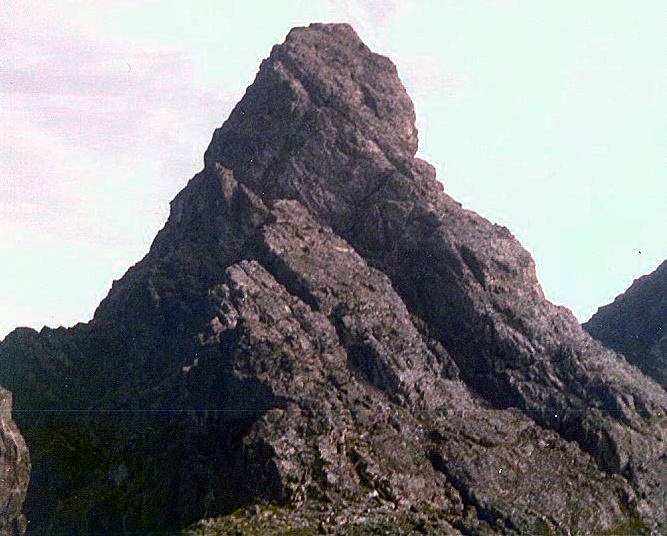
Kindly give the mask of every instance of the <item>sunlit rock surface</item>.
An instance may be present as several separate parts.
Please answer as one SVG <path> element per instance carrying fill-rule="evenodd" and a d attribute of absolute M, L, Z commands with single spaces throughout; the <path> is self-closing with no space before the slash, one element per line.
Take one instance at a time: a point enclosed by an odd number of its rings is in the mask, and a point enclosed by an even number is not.
<path fill-rule="evenodd" d="M 30 463 L 29 454 L 25 442 L 11 416 L 12 404 L 12 395 L 7 390 L 0 388 L 0 536 L 21 536 L 25 534 L 27 523 L 22 511 L 30 476 Z"/>

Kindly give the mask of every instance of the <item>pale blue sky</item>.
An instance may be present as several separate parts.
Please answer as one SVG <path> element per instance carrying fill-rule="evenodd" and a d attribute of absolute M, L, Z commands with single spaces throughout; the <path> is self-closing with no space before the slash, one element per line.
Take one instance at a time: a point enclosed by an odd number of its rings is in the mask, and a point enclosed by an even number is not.
<path fill-rule="evenodd" d="M 545 293 L 553 301 L 571 308 L 581 321 L 626 288 L 635 278 L 654 269 L 667 255 L 666 113 L 664 103 L 667 12 L 662 1 L 613 2 L 455 1 L 372 1 L 138 2 L 121 0 L 94 2 L 34 2 L 7 0 L 0 5 L 0 317 L 0 339 L 15 326 L 69 325 L 89 319 L 113 281 L 143 256 L 168 213 L 168 202 L 202 166 L 202 156 L 214 128 L 220 125 L 253 78 L 260 61 L 291 27 L 315 21 L 348 21 L 372 49 L 392 57 L 416 106 L 421 155 L 435 165 L 448 193 L 489 219 L 509 227 L 534 256 Z"/>

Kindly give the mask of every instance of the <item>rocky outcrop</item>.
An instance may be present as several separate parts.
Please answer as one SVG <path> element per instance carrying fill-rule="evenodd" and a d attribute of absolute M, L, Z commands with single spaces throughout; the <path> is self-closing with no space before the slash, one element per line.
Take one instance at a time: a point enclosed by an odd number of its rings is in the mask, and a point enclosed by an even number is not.
<path fill-rule="evenodd" d="M 413 107 L 390 60 L 370 52 L 348 25 L 315 25 L 294 29 L 262 64 L 256 79 L 208 147 L 204 168 L 172 202 L 170 217 L 147 256 L 115 284 L 90 323 L 69 330 L 17 331 L 0 344 L 0 380 L 14 391 L 35 468 L 27 509 L 37 533 L 60 531 L 98 532 L 173 529 L 207 516 L 230 515 L 192 530 L 262 529 L 268 523 L 297 530 L 400 526 L 402 531 L 536 533 L 658 532 L 667 527 L 663 509 L 666 491 L 667 397 L 663 389 L 619 356 L 588 337 L 569 312 L 546 301 L 536 279 L 533 261 L 509 231 L 465 210 L 445 194 L 431 166 L 415 157 L 417 142 Z M 29 409 L 57 407 L 59 413 L 31 415 Z"/>
<path fill-rule="evenodd" d="M 655 271 L 638 279 L 622 294 L 611 303 L 600 308 L 583 327 L 587 331 L 606 346 L 624 355 L 630 362 L 667 389 L 667 260 L 663 262 Z"/>
<path fill-rule="evenodd" d="M 22 511 L 30 476 L 30 463 L 28 451 L 25 442 L 11 416 L 12 404 L 12 395 L 7 390 L 0 388 L 0 536 L 19 536 L 25 534 L 27 523 Z"/>

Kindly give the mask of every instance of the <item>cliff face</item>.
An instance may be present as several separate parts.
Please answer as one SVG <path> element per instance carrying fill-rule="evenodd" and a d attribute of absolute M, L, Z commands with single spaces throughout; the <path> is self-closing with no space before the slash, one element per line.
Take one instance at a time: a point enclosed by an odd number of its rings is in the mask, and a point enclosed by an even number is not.
<path fill-rule="evenodd" d="M 30 476 L 30 463 L 29 454 L 25 442 L 11 416 L 12 404 L 12 394 L 0 387 L 0 536 L 20 536 L 25 534 L 27 523 L 22 511 Z"/>
<path fill-rule="evenodd" d="M 281 510 L 285 527 L 394 526 L 440 533 L 472 530 L 527 533 L 550 531 L 593 533 L 623 530 L 665 530 L 667 396 L 661 387 L 587 335 L 568 311 L 546 302 L 536 279 L 533 261 L 508 230 L 490 223 L 446 196 L 430 165 L 415 157 L 417 142 L 413 107 L 390 60 L 370 52 L 348 25 L 313 25 L 293 30 L 262 64 L 256 79 L 212 141 L 205 155 L 205 167 L 172 202 L 170 217 L 147 256 L 115 284 L 90 323 L 67 330 L 17 331 L 0 344 L 0 382 L 12 389 L 21 410 L 59 407 L 60 413 L 20 414 L 36 467 L 27 505 L 36 532 L 59 530 L 99 531 L 172 528 L 257 503 L 300 507 L 297 513 Z"/>
<path fill-rule="evenodd" d="M 663 388 L 667 388 L 667 261 L 664 261 L 655 271 L 638 279 L 622 294 L 611 303 L 598 309 L 597 313 L 584 325 L 584 329 L 606 346 L 624 354 L 631 363 L 656 380 Z"/>

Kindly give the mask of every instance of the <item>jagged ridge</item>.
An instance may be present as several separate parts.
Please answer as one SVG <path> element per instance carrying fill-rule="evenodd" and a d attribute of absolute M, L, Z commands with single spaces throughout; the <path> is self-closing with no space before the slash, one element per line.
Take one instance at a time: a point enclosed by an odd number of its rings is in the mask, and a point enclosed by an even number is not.
<path fill-rule="evenodd" d="M 604 345 L 625 355 L 629 361 L 658 382 L 663 388 L 667 388 L 667 260 L 663 262 L 655 271 L 638 279 L 622 294 L 617 297 L 613 303 L 600 307 L 595 315 L 583 326 L 592 336 L 601 341 Z"/>
<path fill-rule="evenodd" d="M 126 411 L 121 418 L 97 413 L 24 416 L 21 422 L 36 462 L 28 509 L 38 530 L 98 531 L 171 528 L 259 501 L 280 504 L 334 504 L 334 512 L 372 512 L 418 525 L 420 512 L 435 512 L 434 532 L 485 530 L 508 532 L 566 531 L 596 533 L 622 527 L 657 531 L 665 527 L 665 392 L 626 361 L 586 336 L 570 313 L 544 300 L 531 258 L 509 232 L 468 211 L 444 194 L 431 166 L 415 157 L 417 142 L 413 107 L 390 60 L 370 52 L 348 25 L 313 25 L 293 30 L 261 66 L 255 82 L 214 137 L 205 156 L 205 167 L 173 201 L 170 217 L 145 258 L 116 283 L 90 323 L 67 330 L 13 333 L 0 346 L 0 381 L 16 392 L 17 406 Z M 80 461 L 101 448 L 90 468 Z M 65 438 L 75 454 L 58 446 Z"/>

